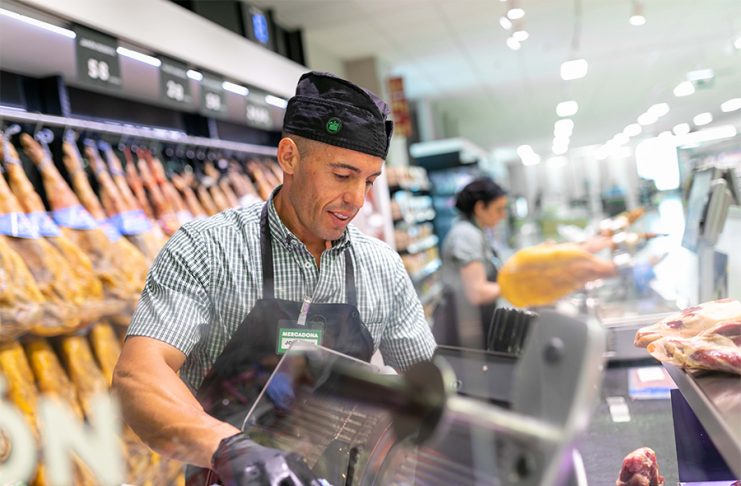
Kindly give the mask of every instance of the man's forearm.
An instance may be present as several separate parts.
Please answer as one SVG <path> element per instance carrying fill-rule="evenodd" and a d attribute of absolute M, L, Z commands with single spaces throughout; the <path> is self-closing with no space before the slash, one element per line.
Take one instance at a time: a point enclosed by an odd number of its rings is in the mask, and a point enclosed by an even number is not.
<path fill-rule="evenodd" d="M 114 373 L 114 387 L 120 397 L 124 419 L 146 444 L 156 451 L 166 456 L 191 464 L 204 467 L 210 466 L 211 457 L 222 439 L 238 432 L 236 428 L 208 415 L 174 371 L 165 365 L 157 366 L 151 363 L 135 365 L 136 360 L 130 359 L 124 362 L 120 361 Z"/>

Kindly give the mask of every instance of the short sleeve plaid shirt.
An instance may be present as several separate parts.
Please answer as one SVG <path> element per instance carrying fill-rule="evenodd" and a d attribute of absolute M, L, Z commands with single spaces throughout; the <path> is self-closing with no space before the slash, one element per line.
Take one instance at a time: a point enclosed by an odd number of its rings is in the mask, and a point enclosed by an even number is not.
<path fill-rule="evenodd" d="M 127 335 L 151 337 L 172 345 L 188 356 L 180 373 L 182 379 L 195 391 L 234 332 L 262 295 L 262 264 L 260 256 L 260 213 L 264 202 L 244 208 L 228 210 L 210 218 L 187 223 L 172 236 L 153 263 Z M 271 197 L 268 212 L 274 258 L 275 298 L 302 301 L 307 298 L 316 303 L 345 303 L 345 266 L 344 251 L 350 251 L 353 259 L 360 317 L 372 336 L 375 350 L 380 350 L 386 364 L 401 371 L 416 362 L 432 358 L 435 343 L 412 284 L 398 254 L 383 242 L 364 234 L 350 224 L 342 237 L 323 253 L 319 267 L 306 247 L 280 221 Z"/>

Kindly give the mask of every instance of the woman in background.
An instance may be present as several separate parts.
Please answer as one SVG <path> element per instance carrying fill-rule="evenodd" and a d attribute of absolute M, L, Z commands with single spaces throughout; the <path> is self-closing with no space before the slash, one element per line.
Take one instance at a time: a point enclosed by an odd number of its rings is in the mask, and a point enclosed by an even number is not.
<path fill-rule="evenodd" d="M 455 205 L 460 215 L 446 236 L 442 246 L 442 280 L 445 287 L 442 303 L 436 311 L 433 332 L 439 344 L 484 349 L 488 328 L 501 290 L 496 282 L 500 261 L 485 231 L 494 227 L 507 216 L 507 192 L 489 177 L 481 177 L 470 182 L 457 194 Z"/>

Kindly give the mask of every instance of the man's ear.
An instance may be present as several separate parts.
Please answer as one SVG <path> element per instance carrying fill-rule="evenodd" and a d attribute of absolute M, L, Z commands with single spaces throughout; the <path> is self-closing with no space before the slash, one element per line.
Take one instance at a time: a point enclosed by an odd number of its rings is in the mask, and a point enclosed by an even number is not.
<path fill-rule="evenodd" d="M 285 174 L 293 174 L 295 171 L 300 160 L 300 155 L 296 143 L 290 137 L 283 137 L 278 144 L 277 156 L 277 160 L 281 168 Z"/>

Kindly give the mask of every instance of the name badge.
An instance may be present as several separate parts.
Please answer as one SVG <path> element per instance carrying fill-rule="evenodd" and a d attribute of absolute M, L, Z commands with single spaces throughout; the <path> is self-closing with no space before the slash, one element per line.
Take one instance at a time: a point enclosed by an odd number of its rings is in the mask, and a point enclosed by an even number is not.
<path fill-rule="evenodd" d="M 280 355 L 285 353 L 294 342 L 302 342 L 317 345 L 322 345 L 323 330 L 303 327 L 299 328 L 288 328 L 280 327 L 278 330 L 276 353 Z"/>

